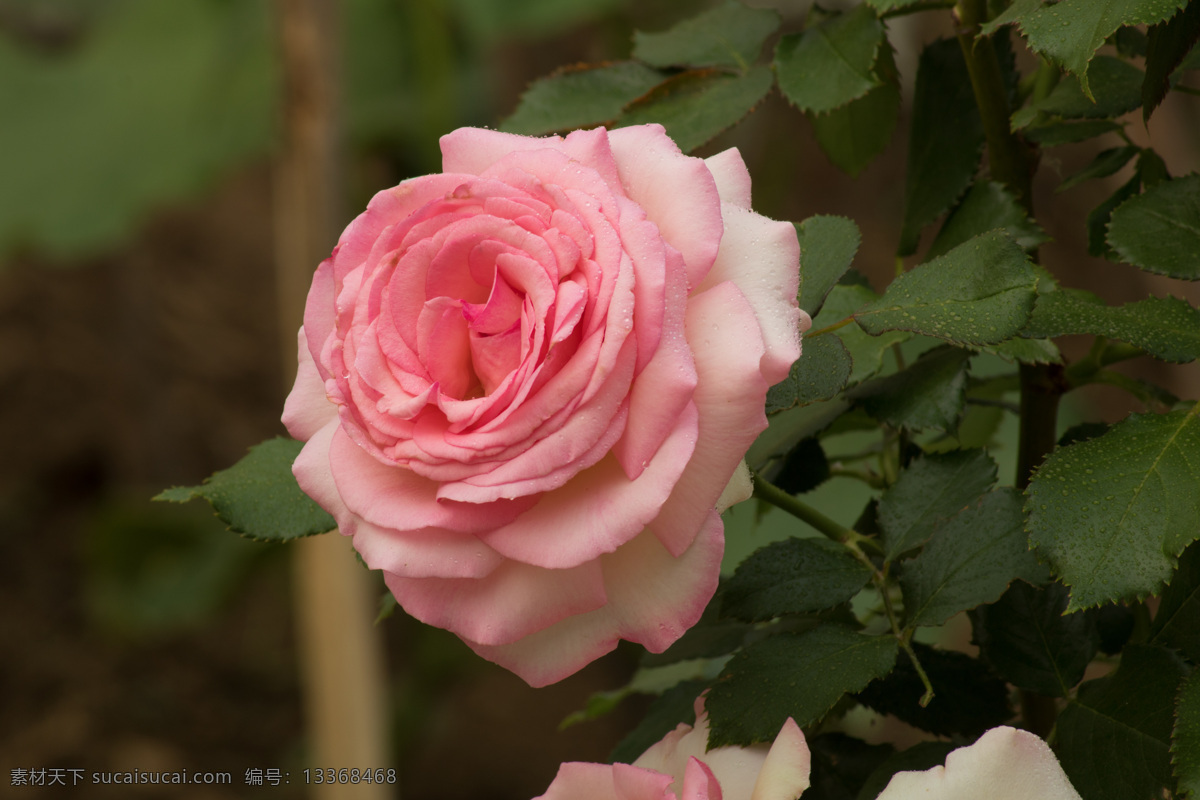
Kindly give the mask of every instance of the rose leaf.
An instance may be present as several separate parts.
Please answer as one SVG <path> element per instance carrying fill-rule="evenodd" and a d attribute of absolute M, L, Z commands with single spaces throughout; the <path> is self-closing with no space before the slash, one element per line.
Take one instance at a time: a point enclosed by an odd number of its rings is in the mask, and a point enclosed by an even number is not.
<path fill-rule="evenodd" d="M 744 72 L 757 60 L 764 42 L 780 27 L 780 15 L 774 10 L 749 8 L 733 0 L 727 0 L 722 5 L 681 22 L 664 32 L 654 33 L 635 31 L 632 57 L 656 67 L 732 67 Z"/>
<path fill-rule="evenodd" d="M 1172 761 L 1174 765 L 1174 773 L 1179 783 L 1180 791 L 1190 797 L 1200 796 L 1200 669 L 1185 680 L 1177 698 L 1171 748 Z"/>
<path fill-rule="evenodd" d="M 843 546 L 827 540 L 790 538 L 759 549 L 740 564 L 733 576 L 720 588 L 721 614 L 748 622 L 762 622 L 781 615 L 809 613 L 833 607 L 854 597 L 871 578 L 871 571 L 851 555 Z"/>
<path fill-rule="evenodd" d="M 1158 359 L 1173 363 L 1186 363 L 1200 358 L 1200 312 L 1183 300 L 1172 297 L 1163 298 L 1151 297 L 1118 307 L 1111 307 L 1089 292 L 1081 290 L 1062 289 L 1040 294 L 1028 325 L 1021 335 L 1038 338 L 1078 334 L 1092 334 L 1132 344 Z"/>
<path fill-rule="evenodd" d="M 1001 231 L 991 231 L 967 241 L 945 255 L 916 267 L 893 280 L 882 297 L 858 310 L 854 315 L 862 329 L 873 336 L 886 331 L 905 330 L 940 338 L 956 344 L 979 345 L 997 344 L 1016 335 L 1026 324 L 1036 296 L 1037 275 L 1022 247 Z"/>
<path fill-rule="evenodd" d="M 1038 588 L 1024 582 L 1014 582 L 997 602 L 976 608 L 971 614 L 975 643 L 979 645 L 982 657 L 998 675 L 1019 688 L 1054 697 L 1065 697 L 1082 679 L 1100 644 L 1100 639 L 1093 616 L 1087 613 L 1065 614 L 1070 592 L 1058 582 Z"/>
<path fill-rule="evenodd" d="M 216 472 L 199 486 L 171 488 L 160 493 L 153 499 L 180 503 L 201 497 L 211 504 L 217 516 L 233 531 L 253 539 L 265 541 L 284 541 L 327 532 L 337 527 L 334 519 L 301 491 L 290 468 L 304 444 L 282 436 L 255 445 L 235 466 Z"/>
<path fill-rule="evenodd" d="M 1050 239 L 1043 230 L 1031 219 L 1011 192 L 1000 183 L 985 180 L 975 183 L 947 218 L 924 257 L 925 262 L 944 255 L 956 247 L 977 236 L 995 229 L 1004 229 L 1023 249 L 1030 250 Z"/>
<path fill-rule="evenodd" d="M 844 344 L 851 357 L 853 368 L 847 384 L 853 385 L 869 378 L 881 369 L 884 355 L 894 344 L 908 340 L 912 335 L 902 331 L 892 331 L 874 336 L 870 335 L 857 325 L 845 325 L 832 332 Z M 815 331 L 841 321 L 853 315 L 857 310 L 878 299 L 877 295 L 867 286 L 842 284 L 833 287 L 818 314 L 814 316 L 811 331 Z M 810 339 L 815 342 L 825 335 Z"/>
<path fill-rule="evenodd" d="M 1161 788 L 1173 784 L 1169 748 L 1176 694 L 1182 679 L 1188 670 L 1178 656 L 1165 648 L 1131 644 L 1124 651 L 1119 668 L 1111 675 L 1082 684 L 1077 697 L 1069 702 L 1057 721 L 1057 748 L 1061 764 L 1069 779 L 1082 796 L 1099 800 L 1126 800 L 1133 797 L 1161 797 Z"/>
<path fill-rule="evenodd" d="M 854 178 L 886 149 L 892 138 L 901 102 L 899 79 L 891 46 L 885 41 L 878 54 L 874 72 L 881 82 L 862 96 L 840 107 L 823 114 L 808 114 L 819 146 L 833 164 Z"/>
<path fill-rule="evenodd" d="M 833 398 L 844 388 L 851 374 L 852 366 L 851 357 L 841 339 L 831 335 L 824 335 L 804 341 L 802 357 L 792 364 L 788 377 L 768 390 L 766 401 L 766 413 L 770 415 L 795 407 Z"/>
<path fill-rule="evenodd" d="M 748 646 L 733 657 L 718 678 L 705 701 L 711 724 L 709 748 L 731 745 L 747 746 L 755 743 L 772 741 L 789 716 L 801 727 L 809 726 L 826 714 L 844 694 L 860 691 L 873 680 L 887 674 L 895 663 L 899 645 L 895 637 L 889 635 L 871 636 L 836 624 L 825 624 L 804 633 L 779 633 Z"/>
<path fill-rule="evenodd" d="M 1200 404 L 1161 415 L 1135 413 L 1096 438 L 1056 449 L 1036 472 L 1026 492 L 1030 543 L 1071 590 L 1070 611 L 1159 592 L 1173 573 L 1177 556 L 1200 535 L 1200 495 L 1194 489 L 1200 482 Z"/>
<path fill-rule="evenodd" d="M 800 263 L 801 279 L 799 301 L 801 308 L 812 316 L 816 316 L 830 291 L 850 267 L 861 241 L 859 229 L 853 221 L 845 217 L 818 215 L 809 218 L 796 225 L 801 254 Z"/>
<path fill-rule="evenodd" d="M 1179 559 L 1179 566 L 1164 592 L 1150 632 L 1150 643 L 1163 645 L 1176 650 L 1194 663 L 1200 663 L 1200 545 L 1192 544 Z"/>
<path fill-rule="evenodd" d="M 878 518 L 887 560 L 893 560 L 902 553 L 918 546 L 931 536 L 936 525 L 954 516 L 986 492 L 997 479 L 996 463 L 982 450 L 960 450 L 942 454 L 926 455 L 910 463 L 897 480 L 881 497 L 878 510 Z"/>
<path fill-rule="evenodd" d="M 629 61 L 596 66 L 568 67 L 533 82 L 523 94 L 514 113 L 503 122 L 500 129 L 507 132 L 528 135 L 541 135 L 609 122 L 619 117 L 624 107 L 645 94 L 665 79 L 665 74 L 642 64 Z"/>
<path fill-rule="evenodd" d="M 862 5 L 850 12 L 833 14 L 816 24 L 810 24 L 803 32 L 782 37 L 775 49 L 774 63 L 780 90 L 792 105 L 803 111 L 819 114 L 831 111 L 861 97 L 882 83 L 874 69 L 878 50 L 885 42 L 885 27 L 868 5 Z"/>
<path fill-rule="evenodd" d="M 980 500 L 937 528 L 932 537 L 917 557 L 904 563 L 901 580 L 908 627 L 940 625 L 959 612 L 999 599 L 1013 581 L 1019 578 L 1035 583 L 1047 580 L 1046 572 L 1028 548 L 1020 497 L 1014 488 L 999 488 L 985 495 Z"/>
<path fill-rule="evenodd" d="M 1200 280 L 1200 174 L 1181 178 L 1161 181 L 1123 203 L 1113 211 L 1108 228 L 1107 242 L 1120 260 L 1154 273 L 1190 280 Z"/>

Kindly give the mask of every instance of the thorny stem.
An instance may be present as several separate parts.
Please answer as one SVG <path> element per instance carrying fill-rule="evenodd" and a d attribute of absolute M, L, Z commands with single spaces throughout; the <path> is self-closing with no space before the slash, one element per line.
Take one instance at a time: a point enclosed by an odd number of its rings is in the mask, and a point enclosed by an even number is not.
<path fill-rule="evenodd" d="M 881 569 L 862 551 L 862 544 L 878 550 L 879 546 L 875 539 L 863 535 L 834 521 L 756 474 L 753 478 L 755 496 L 789 513 L 810 525 L 829 538 L 844 545 L 853 557 L 870 570 L 873 584 L 880 594 L 891 629 L 900 646 L 908 655 L 926 691 L 919 702 L 923 708 L 934 698 L 933 686 L 911 645 L 910 634 L 903 629 L 889 594 L 886 569 Z"/>

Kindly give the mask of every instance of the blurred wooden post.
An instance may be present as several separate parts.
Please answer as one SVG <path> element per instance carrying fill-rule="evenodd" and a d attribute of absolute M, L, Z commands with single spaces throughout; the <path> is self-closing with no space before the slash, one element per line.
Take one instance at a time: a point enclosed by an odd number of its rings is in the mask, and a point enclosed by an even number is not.
<path fill-rule="evenodd" d="M 339 30 L 336 0 L 276 0 L 282 91 L 282 141 L 274 176 L 275 248 L 284 373 L 289 388 L 296 369 L 296 337 L 311 276 L 318 263 L 329 254 L 344 221 L 338 98 L 337 38 Z M 357 562 L 347 540 L 335 533 L 294 543 L 294 604 L 310 751 L 306 766 L 313 769 L 387 769 L 391 764 L 387 738 L 388 707 L 381 644 L 373 623 L 376 601 L 368 572 Z M 355 785 L 325 783 L 311 786 L 314 798 L 393 798 L 398 795 L 395 784 L 362 783 Z"/>

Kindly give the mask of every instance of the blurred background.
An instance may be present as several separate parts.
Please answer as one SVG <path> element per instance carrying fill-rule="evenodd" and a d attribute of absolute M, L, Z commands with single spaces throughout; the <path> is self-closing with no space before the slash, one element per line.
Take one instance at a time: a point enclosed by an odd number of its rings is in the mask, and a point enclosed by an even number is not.
<path fill-rule="evenodd" d="M 301 696 L 288 547 L 249 542 L 224 531 L 205 505 L 169 506 L 148 500 L 168 485 L 191 485 L 238 460 L 250 445 L 284 432 L 278 420 L 287 384 L 276 298 L 273 182 L 285 118 L 279 30 L 282 0 L 0 0 L 0 578 L 0 796 L 64 795 L 71 790 L 9 786 L 13 769 L 230 771 L 233 786 L 79 787 L 80 797 L 305 797 L 303 785 L 246 787 L 247 769 L 298 771 L 312 765 Z M 461 125 L 495 126 L 513 110 L 527 83 L 561 65 L 627 58 L 633 29 L 660 30 L 712 4 L 698 0 L 342 0 L 337 5 L 339 128 L 345 225 L 376 191 L 441 168 L 437 137 Z M 562 760 L 602 760 L 639 718 L 645 703 L 631 698 L 606 718 L 558 732 L 558 723 L 596 691 L 621 686 L 637 664 L 638 648 L 624 648 L 556 686 L 536 691 L 470 653 L 457 639 L 399 614 L 380 624 L 386 664 L 388 742 L 403 798 L 529 798 L 542 793 Z M 904 116 L 890 149 L 855 180 L 835 170 L 818 150 L 805 119 L 773 93 L 750 118 L 696 153 L 703 156 L 737 144 L 749 160 L 759 212 L 796 221 L 818 212 L 850 216 L 865 234 L 856 266 L 880 289 L 891 273 L 901 214 L 905 149 Z M 1125 171 L 1049 201 L 1057 180 L 1088 163 L 1099 146 L 1083 145 L 1052 151 L 1037 185 L 1053 242 L 1042 258 L 1070 286 L 1088 286 L 1110 301 L 1169 292 L 1200 303 L 1196 288 L 1085 257 L 1084 217 L 1128 177 Z M 1198 168 L 1199 100 L 1172 95 L 1146 128 L 1133 120 L 1129 135 L 1157 148 L 1175 175 Z M 903 79 L 911 88 L 918 45 L 946 32 L 945 13 L 917 15 L 890 25 Z M 1071 413 L 1117 419 L 1135 407 L 1102 389 Z M 1166 377 L 1178 395 L 1197 396 L 1195 368 L 1174 368 Z M 741 552 L 766 543 L 750 522 L 731 531 Z M 793 29 L 802 22 L 808 1 L 773 4 Z M 1162 377 L 1169 368 L 1147 362 L 1130 368 Z"/>

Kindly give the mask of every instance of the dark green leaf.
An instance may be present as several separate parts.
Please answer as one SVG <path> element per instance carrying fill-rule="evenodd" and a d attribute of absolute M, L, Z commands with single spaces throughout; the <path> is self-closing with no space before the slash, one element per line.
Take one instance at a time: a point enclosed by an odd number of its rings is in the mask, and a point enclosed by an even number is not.
<path fill-rule="evenodd" d="M 1095 619 L 1096 628 L 1100 638 L 1100 650 L 1109 656 L 1121 652 L 1132 636 L 1136 621 L 1134 611 L 1128 605 L 1111 603 L 1086 612 Z"/>
<path fill-rule="evenodd" d="M 1108 227 L 1113 211 L 1131 197 L 1137 195 L 1141 187 L 1141 174 L 1136 174 L 1118 189 L 1108 198 L 1089 213 L 1086 222 L 1088 234 L 1088 251 L 1090 255 L 1097 257 L 1115 258 L 1115 253 L 1110 249 L 1106 240 Z"/>
<path fill-rule="evenodd" d="M 975 643 L 979 645 L 981 656 L 999 675 L 1019 688 L 1050 696 L 1064 697 L 1083 679 L 1086 668 L 1096 653 L 1100 640 L 1092 615 L 1085 613 L 1065 614 L 1070 592 L 1061 584 L 1052 583 L 1040 588 L 1016 581 L 997 602 L 977 608 L 971 613 Z"/>
<path fill-rule="evenodd" d="M 1200 279 L 1200 175 L 1191 175 L 1179 179 L 1165 180 L 1147 188 L 1144 193 L 1121 204 L 1112 214 L 1107 240 L 1120 259 L 1150 272 L 1191 280 Z"/>
<path fill-rule="evenodd" d="M 1056 4 L 1044 6 L 1023 15 L 1019 21 L 1031 49 L 1057 62 L 1077 76 L 1084 94 L 1090 98 L 1094 96 L 1089 81 L 1088 69 L 1097 49 L 1122 25 L 1154 24 L 1167 19 L 1186 4 L 1188 0 L 1063 0 Z"/>
<path fill-rule="evenodd" d="M 951 207 L 968 187 L 978 168 L 984 140 L 984 133 L 961 49 L 956 39 L 945 39 L 927 46 L 921 53 L 912 112 L 913 118 L 907 162 L 904 218 L 898 251 L 899 255 L 908 255 L 916 251 L 922 229 Z"/>
<path fill-rule="evenodd" d="M 503 131 L 528 135 L 540 135 L 599 124 L 617 119 L 625 106 L 640 98 L 665 79 L 665 74 L 637 62 L 620 62 L 599 66 L 566 67 L 532 83 L 522 96 L 516 110 L 501 126 Z"/>
<path fill-rule="evenodd" d="M 927 456 L 913 461 L 900 475 L 898 479 L 883 495 L 879 502 L 878 517 L 887 560 L 892 560 L 901 554 L 918 546 L 929 538 L 938 524 L 955 516 L 987 491 L 996 480 L 996 464 L 983 450 L 965 450 Z"/>
<path fill-rule="evenodd" d="M 795 495 L 810 491 L 820 485 L 831 476 L 829 464 L 820 441 L 814 437 L 803 440 L 788 453 L 779 471 L 773 478 L 773 483 L 787 493 Z"/>
<path fill-rule="evenodd" d="M 1031 250 L 1050 239 L 1039 226 L 1030 218 L 1015 197 L 1000 183 L 986 180 L 975 183 L 946 220 L 925 256 L 926 261 L 944 255 L 956 247 L 977 236 L 996 229 L 1002 229 L 1024 249 Z"/>
<path fill-rule="evenodd" d="M 1162 788 L 1172 785 L 1172 777 L 1169 751 L 1176 692 L 1187 669 L 1170 650 L 1142 645 L 1131 645 L 1124 651 L 1119 669 L 1110 676 L 1084 683 L 1080 688 L 1077 699 L 1071 701 L 1060 716 L 1057 725 L 1057 743 L 1060 762 L 1069 779 L 1082 796 L 1094 800 L 1126 800 L 1161 796 Z"/>
<path fill-rule="evenodd" d="M 907 653 L 901 652 L 894 670 L 885 677 L 875 681 L 856 696 L 861 703 L 881 714 L 890 714 L 919 729 L 941 736 L 958 735 L 973 739 L 981 735 L 988 729 L 1002 724 L 1013 716 L 1008 704 L 1008 689 L 1004 682 L 990 673 L 980 661 L 960 652 L 940 650 L 914 642 L 913 648 L 935 691 L 935 697 L 923 708 L 919 702 L 924 692 L 924 686 Z"/>
<path fill-rule="evenodd" d="M 696 698 L 709 686 L 707 681 L 685 681 L 665 691 L 654 700 L 639 725 L 619 742 L 610 755 L 610 760 L 615 763 L 631 763 L 680 724 L 694 725 L 696 719 L 694 707 Z"/>
<path fill-rule="evenodd" d="M 871 571 L 851 555 L 843 545 L 822 539 L 804 539 L 790 538 L 767 546 L 755 552 L 739 566 L 730 580 L 721 589 L 721 614 L 750 622 L 764 621 L 786 614 L 808 613 L 830 608 L 848 600 L 858 593 L 871 578 Z"/>
<path fill-rule="evenodd" d="M 833 164 L 854 178 L 885 150 L 891 139 L 897 120 L 901 99 L 898 74 L 894 62 L 894 53 L 886 41 L 879 51 L 874 73 L 882 82 L 861 97 L 841 107 L 821 115 L 809 115 L 818 144 Z"/>
<path fill-rule="evenodd" d="M 1154 618 L 1149 643 L 1162 645 L 1178 650 L 1185 658 L 1200 665 L 1200 545 L 1192 544 L 1179 559 L 1179 566 L 1162 596 L 1162 601 Z"/>
<path fill-rule="evenodd" d="M 830 732 L 807 737 L 807 741 L 811 755 L 811 787 L 807 791 L 816 800 L 855 800 L 866 778 L 895 752 L 890 744 L 869 744 L 840 732 Z"/>
<path fill-rule="evenodd" d="M 1071 589 L 1071 611 L 1112 601 L 1139 598 L 1159 591 L 1172 574 L 1178 554 L 1200 535 L 1200 495 L 1195 489 L 1200 483 L 1200 405 L 1162 415 L 1136 414 L 1115 425 L 1103 436 L 1053 451 L 1036 473 L 1027 491 L 1030 542 Z"/>
<path fill-rule="evenodd" d="M 727 0 L 721 5 L 677 24 L 665 32 L 657 33 L 634 32 L 633 57 L 653 66 L 732 67 L 745 72 L 757 60 L 764 41 L 780 27 L 779 13 L 768 9 L 752 9 L 732 0 Z"/>
<path fill-rule="evenodd" d="M 1038 338 L 1078 334 L 1098 335 L 1133 345 L 1162 360 L 1174 363 L 1185 363 L 1200 358 L 1200 312 L 1184 301 L 1173 297 L 1161 298 L 1151 297 L 1119 307 L 1109 307 L 1088 291 L 1070 289 L 1061 289 L 1040 295 L 1029 323 L 1022 335 Z"/>
<path fill-rule="evenodd" d="M 1166 22 L 1154 25 L 1148 31 L 1146 59 L 1146 73 L 1141 92 L 1142 96 L 1143 118 L 1147 121 L 1153 111 L 1164 99 L 1169 89 L 1172 75 L 1200 39 L 1200 3 L 1191 2 L 1179 13 Z"/>
<path fill-rule="evenodd" d="M 981 500 L 939 526 L 918 556 L 905 563 L 901 579 L 908 627 L 939 625 L 958 613 L 998 599 L 1017 578 L 1037 583 L 1047 577 L 1027 546 L 1020 495 L 1013 488 L 999 488 L 983 496 Z"/>
<path fill-rule="evenodd" d="M 955 749 L 955 745 L 949 742 L 935 741 L 920 742 L 905 750 L 895 754 L 869 775 L 856 800 L 875 800 L 886 787 L 896 773 L 906 771 L 924 771 L 943 764 L 948 754 Z"/>
<path fill-rule="evenodd" d="M 243 2 L 129 0 L 106 5 L 77 47 L 52 59 L 18 45 L 7 29 L 0 37 L 0 106 L 6 110 L 0 129 L 0 253 L 18 245 L 33 245 L 55 256 L 70 256 L 113 244 L 154 208 L 211 184 L 222 169 L 266 153 L 270 148 L 275 96 L 269 3 Z"/>
<path fill-rule="evenodd" d="M 1109 176 L 1122 168 L 1140 151 L 1138 147 L 1130 145 L 1105 150 L 1098 154 L 1094 160 L 1088 166 L 1066 179 L 1056 188 L 1055 192 L 1061 192 L 1086 181 Z"/>
<path fill-rule="evenodd" d="M 846 394 L 873 417 L 894 427 L 912 430 L 934 429 L 948 431 L 953 429 L 962 413 L 964 403 L 970 352 L 953 347 L 941 347 L 926 352 L 906 370 L 862 384 Z"/>
<path fill-rule="evenodd" d="M 840 339 L 836 336 L 822 335 L 803 342 L 803 356 L 792 365 L 788 377 L 768 391 L 766 403 L 766 414 L 773 414 L 794 407 L 832 398 L 838 394 L 846 384 L 852 369 L 851 357 Z"/>
<path fill-rule="evenodd" d="M 1062 356 L 1055 344 L 1047 339 L 1037 339 L 1015 338 L 994 345 L 972 348 L 982 352 L 988 352 L 997 355 L 1010 363 L 1014 362 L 1036 364 L 1062 363 Z"/>
<path fill-rule="evenodd" d="M 971 239 L 943 256 L 921 265 L 898 277 L 890 284 L 882 297 L 858 311 L 854 316 L 861 327 L 871 335 L 894 330 L 912 331 L 966 345 L 994 344 L 1013 337 L 1025 326 L 1034 303 L 1037 276 L 1026 254 L 1019 245 L 1002 232 L 993 231 Z"/>
<path fill-rule="evenodd" d="M 1052 147 L 1081 142 L 1110 132 L 1115 133 L 1123 131 L 1123 125 L 1107 119 L 1103 120 L 1090 120 L 1066 122 L 1053 121 L 1024 129 L 1022 133 L 1026 139 L 1043 147 Z"/>
<path fill-rule="evenodd" d="M 801 254 L 800 263 L 801 282 L 799 299 L 800 307 L 811 316 L 816 316 L 828 294 L 850 267 L 861 241 L 858 226 L 851 220 L 843 217 L 819 215 L 811 217 L 796 225 Z"/>
<path fill-rule="evenodd" d="M 894 331 L 875 336 L 870 335 L 857 325 L 849 324 L 838 329 L 832 333 L 843 342 L 851 357 L 853 366 L 849 381 L 851 385 L 867 379 L 881 369 L 884 355 L 893 345 L 911 338 L 907 332 Z M 858 285 L 838 285 L 831 290 L 819 314 L 814 317 L 812 330 L 817 330 L 844 320 L 879 297 L 869 287 Z M 831 334 L 824 334 L 809 341 L 815 341 Z"/>
<path fill-rule="evenodd" d="M 803 32 L 782 37 L 776 47 L 774 61 L 779 87 L 785 98 L 800 110 L 819 114 L 831 111 L 861 97 L 881 82 L 874 69 L 878 51 L 885 38 L 884 26 L 869 6 L 862 5 L 849 12 L 836 14 L 806 28 Z"/>
<path fill-rule="evenodd" d="M 684 72 L 669 79 L 629 106 L 619 121 L 620 126 L 657 122 L 664 125 L 668 133 L 685 153 L 702 145 L 746 116 L 770 90 L 774 75 L 767 66 L 755 66 L 743 75 L 732 75 L 714 70 L 699 70 Z"/>
<path fill-rule="evenodd" d="M 1172 736 L 1171 753 L 1175 776 L 1178 780 L 1179 789 L 1192 798 L 1200 797 L 1200 670 L 1196 670 L 1185 680 L 1177 698 L 1174 727 Z"/>
<path fill-rule="evenodd" d="M 981 34 L 990 35 L 1001 26 L 1022 20 L 1025 16 L 1040 8 L 1042 0 L 1013 0 L 1009 6 L 1003 12 L 981 27 Z"/>
<path fill-rule="evenodd" d="M 334 530 L 336 524 L 332 517 L 301 491 L 290 469 L 303 444 L 293 440 L 278 437 L 253 446 L 245 457 L 234 466 L 216 473 L 199 486 L 170 488 L 153 499 L 175 502 L 185 502 L 201 497 L 211 504 L 218 517 L 233 531 L 257 540 L 284 541 Z"/>
<path fill-rule="evenodd" d="M 1144 76 L 1142 71 L 1122 60 L 1111 56 L 1098 56 L 1091 65 L 1089 75 L 1095 79 L 1094 99 L 1085 95 L 1076 76 L 1067 76 L 1043 99 L 1013 114 L 1013 129 L 1022 128 L 1039 113 L 1070 119 L 1103 119 L 1116 117 L 1138 108 L 1141 103 L 1141 87 Z"/>
<path fill-rule="evenodd" d="M 798 634 L 783 633 L 769 637 L 745 648 L 731 659 L 708 695 L 706 705 L 711 724 L 709 746 L 745 745 L 773 741 L 789 715 L 801 728 L 810 725 L 825 715 L 844 694 L 859 691 L 871 681 L 888 673 L 895 662 L 898 644 L 893 636 L 869 636 L 839 625 L 823 625 L 813 630 Z"/>

